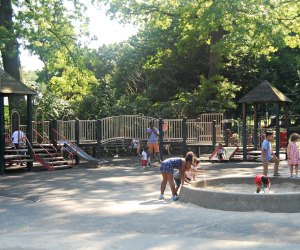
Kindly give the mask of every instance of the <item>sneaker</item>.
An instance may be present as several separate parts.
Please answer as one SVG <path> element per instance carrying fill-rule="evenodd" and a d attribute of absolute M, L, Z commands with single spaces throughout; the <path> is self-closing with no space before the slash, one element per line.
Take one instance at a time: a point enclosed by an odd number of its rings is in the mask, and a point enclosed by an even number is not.
<path fill-rule="evenodd" d="M 176 195 L 172 196 L 172 200 L 175 201 L 179 200 L 178 199 L 178 197 L 179 196 Z"/>
<path fill-rule="evenodd" d="M 164 195 L 161 194 L 159 197 L 159 200 L 163 200 L 164 199 Z"/>
<path fill-rule="evenodd" d="M 278 173 L 277 173 L 272 176 L 277 177 L 282 176 Z"/>

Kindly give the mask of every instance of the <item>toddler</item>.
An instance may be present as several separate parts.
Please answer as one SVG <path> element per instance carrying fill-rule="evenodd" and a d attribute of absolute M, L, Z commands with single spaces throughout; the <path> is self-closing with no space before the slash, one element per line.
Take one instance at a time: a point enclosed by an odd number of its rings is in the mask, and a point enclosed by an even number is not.
<path fill-rule="evenodd" d="M 293 133 L 290 137 L 290 142 L 287 149 L 288 163 L 290 167 L 290 178 L 293 178 L 293 169 L 295 166 L 295 178 L 298 178 L 298 168 L 300 161 L 299 153 L 299 149 L 297 143 L 297 142 L 300 137 L 300 135 L 296 133 Z"/>
<path fill-rule="evenodd" d="M 254 183 L 256 187 L 256 193 L 260 193 L 261 189 L 263 191 L 265 191 L 265 188 L 269 188 L 269 189 L 271 188 L 271 184 L 270 179 L 263 175 L 256 175 L 254 178 Z"/>
<path fill-rule="evenodd" d="M 141 155 L 141 167 L 143 168 L 147 167 L 148 161 L 148 157 L 146 152 L 144 148 L 143 149 Z"/>

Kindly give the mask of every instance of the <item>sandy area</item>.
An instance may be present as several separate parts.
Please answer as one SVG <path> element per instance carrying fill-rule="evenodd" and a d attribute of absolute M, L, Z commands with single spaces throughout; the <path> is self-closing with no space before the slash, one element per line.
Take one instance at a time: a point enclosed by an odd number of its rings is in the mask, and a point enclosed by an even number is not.
<path fill-rule="evenodd" d="M 207 190 L 211 190 L 229 192 L 251 193 L 254 193 L 256 189 L 254 185 L 244 184 L 226 184 L 220 183 L 219 185 L 215 186 L 207 186 L 206 188 Z M 267 189 L 266 188 L 265 193 L 285 193 L 296 192 L 300 192 L 300 186 L 296 184 L 292 183 L 284 182 L 286 183 L 279 184 L 275 184 L 271 185 L 271 190 Z"/>

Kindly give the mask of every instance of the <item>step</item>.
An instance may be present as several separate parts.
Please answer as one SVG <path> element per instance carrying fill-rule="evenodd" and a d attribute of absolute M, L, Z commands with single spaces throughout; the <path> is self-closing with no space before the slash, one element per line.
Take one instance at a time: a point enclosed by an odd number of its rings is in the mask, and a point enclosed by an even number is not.
<path fill-rule="evenodd" d="M 30 158 L 30 155 L 4 155 L 4 159 L 6 160 L 7 159 L 15 159 L 26 158 Z"/>
<path fill-rule="evenodd" d="M 51 162 L 46 162 L 51 166 L 56 166 L 65 164 L 69 164 L 68 163 L 67 161 L 54 161 L 53 163 Z"/>
<path fill-rule="evenodd" d="M 5 151 L 3 152 L 7 153 L 22 152 L 26 152 L 24 153 L 28 152 L 28 149 L 5 149 Z"/>
<path fill-rule="evenodd" d="M 69 168 L 73 168 L 73 166 L 72 165 L 68 165 L 64 164 L 66 165 L 53 166 L 54 170 L 61 170 Z"/>
<path fill-rule="evenodd" d="M 45 158 L 52 158 L 49 154 L 45 153 L 37 153 L 36 155 L 44 159 Z M 52 153 L 53 158 L 54 157 L 57 157 L 55 153 Z"/>
<path fill-rule="evenodd" d="M 44 150 L 46 149 L 40 148 L 33 148 L 33 150 L 35 153 L 42 152 L 46 152 L 46 150 L 51 153 L 53 152 L 57 152 L 58 151 L 52 148 L 50 149 L 51 148 Z"/>
<path fill-rule="evenodd" d="M 16 159 L 17 160 L 12 160 L 9 162 L 16 163 L 21 163 L 30 162 L 34 162 L 34 160 L 32 159 L 22 159 L 18 160 Z"/>
<path fill-rule="evenodd" d="M 54 160 L 52 161 L 66 160 L 62 157 L 52 157 L 54 158 L 48 157 L 46 158 L 42 157 L 43 160 L 47 162 Z"/>

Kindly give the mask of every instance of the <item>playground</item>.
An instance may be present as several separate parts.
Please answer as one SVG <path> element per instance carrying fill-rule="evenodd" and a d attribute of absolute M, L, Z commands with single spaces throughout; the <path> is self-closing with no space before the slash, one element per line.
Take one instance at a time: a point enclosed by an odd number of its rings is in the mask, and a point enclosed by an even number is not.
<path fill-rule="evenodd" d="M 120 158 L 106 158 L 110 162 L 97 169 L 92 163 L 83 162 L 77 167 L 67 170 L 50 172 L 44 171 L 25 172 L 9 174 L 1 177 L 0 202 L 0 213 L 1 229 L 0 244 L 2 249 L 152 249 L 202 249 L 206 250 L 223 249 L 241 249 L 245 250 L 260 249 L 298 249 L 300 244 L 299 229 L 300 218 L 299 213 L 272 213 L 259 211 L 245 212 L 236 212 L 207 209 L 195 205 L 172 201 L 170 189 L 166 189 L 166 197 L 164 201 L 158 200 L 161 175 L 157 164 L 145 170 L 141 169 L 136 157 L 124 157 Z M 227 164 L 206 162 L 201 165 L 207 168 L 206 175 L 207 179 L 218 177 L 237 177 L 252 176 L 262 171 L 261 163 L 233 163 Z M 288 169 L 283 162 L 280 170 L 284 178 L 288 176 Z M 203 177 L 200 172 L 196 179 L 201 181 Z"/>
<path fill-rule="evenodd" d="M 29 118 L 26 125 L 21 124 L 19 112 L 13 111 L 10 117 L 10 123 L 1 125 L 4 137 L 1 143 L 1 156 L 0 209 L 1 231 L 0 244 L 5 249 L 23 248 L 30 249 L 134 249 L 162 249 L 195 249 L 196 245 L 204 249 L 224 249 L 224 246 L 231 249 L 298 249 L 299 241 L 299 210 L 295 209 L 299 203 L 298 188 L 298 180 L 288 181 L 289 171 L 285 155 L 290 126 L 279 126 L 279 108 L 276 109 L 275 129 L 268 124 L 268 129 L 275 130 L 274 148 L 281 160 L 278 186 L 288 182 L 293 190 L 292 196 L 289 190 L 282 194 L 253 194 L 254 186 L 249 185 L 254 176 L 262 172 L 262 165 L 260 161 L 260 141 L 267 128 L 260 128 L 256 114 L 252 123 L 246 121 L 244 112 L 242 122 L 224 117 L 223 113 L 211 113 L 201 114 L 198 119 L 169 119 L 148 117 L 139 115 L 125 115 L 108 117 L 97 120 L 73 120 L 66 116 L 59 120 L 45 121 L 42 114 L 39 121 L 38 110 L 31 114 L 29 97 L 27 108 Z M 158 161 L 143 169 L 140 165 L 139 149 L 147 144 L 148 137 L 146 131 L 150 121 L 159 129 L 160 159 L 175 156 L 181 156 L 191 149 L 201 160 L 201 171 L 197 175 L 197 181 L 207 182 L 213 190 L 204 190 L 209 196 L 202 195 L 196 196 L 192 193 L 198 182 L 181 188 L 178 202 L 172 202 L 170 190 L 166 189 L 165 200 L 158 200 L 161 177 Z M 226 193 L 217 191 L 222 187 L 216 180 L 224 178 L 224 183 L 233 184 L 234 188 Z M 220 163 L 216 155 L 216 147 L 223 143 L 226 154 Z M 13 144 L 13 131 L 24 134 L 18 142 Z M 269 206 L 254 205 L 263 200 L 268 200 Z M 282 211 L 276 204 L 284 200 Z M 244 110 L 249 100 L 243 103 Z M 249 195 L 239 193 L 252 193 L 251 200 Z"/>

